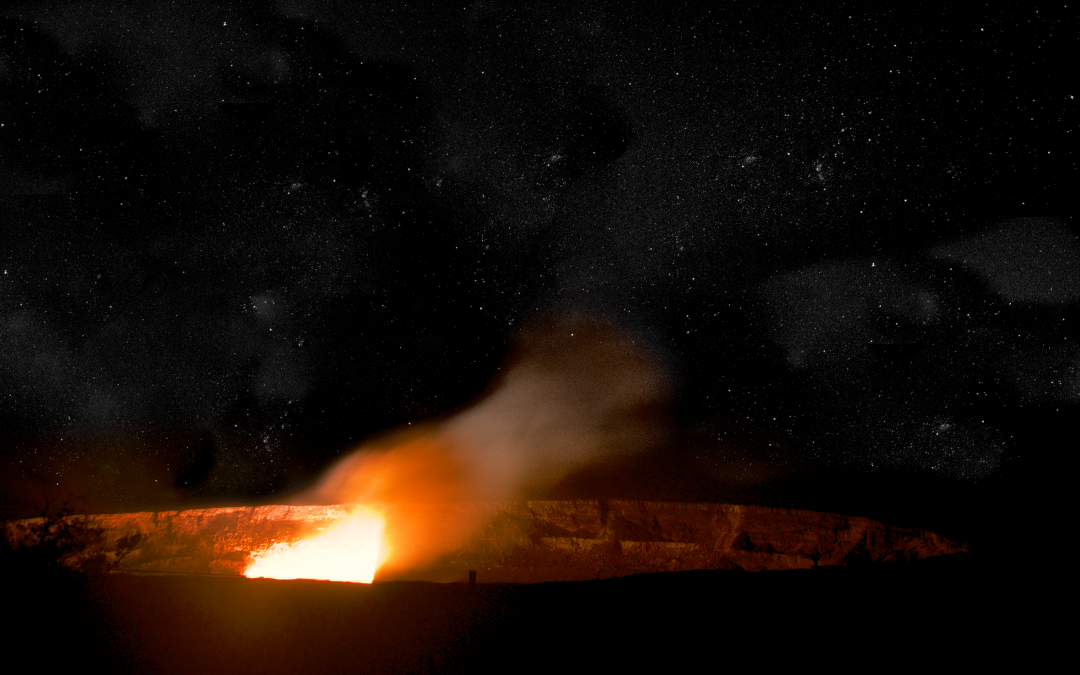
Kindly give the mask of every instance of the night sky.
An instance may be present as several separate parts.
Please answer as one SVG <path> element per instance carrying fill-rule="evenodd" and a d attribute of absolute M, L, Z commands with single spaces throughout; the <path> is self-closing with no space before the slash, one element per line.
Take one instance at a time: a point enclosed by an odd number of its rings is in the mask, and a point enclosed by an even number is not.
<path fill-rule="evenodd" d="M 95 512 L 271 501 L 309 484 L 334 460 L 377 432 L 451 414 L 484 392 L 514 349 L 516 331 L 558 310 L 595 316 L 645 348 L 671 382 L 663 442 L 616 464 L 586 468 L 540 496 L 744 501 L 840 511 L 977 537 L 1019 499 L 1046 499 L 1075 449 L 1070 419 L 1080 411 L 1080 245 L 1071 212 L 1076 184 L 1076 40 L 1068 9 L 841 11 L 787 11 L 745 4 L 710 10 L 660 9 L 658 3 L 475 2 L 422 10 L 375 2 L 71 2 L 16 5 L 0 12 L 0 483 L 4 518 L 38 514 L 47 502 Z"/>

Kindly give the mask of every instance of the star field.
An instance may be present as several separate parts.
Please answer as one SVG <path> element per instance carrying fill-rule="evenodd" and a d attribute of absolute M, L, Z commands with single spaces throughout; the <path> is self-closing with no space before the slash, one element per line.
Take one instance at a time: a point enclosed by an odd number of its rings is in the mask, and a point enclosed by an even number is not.
<path fill-rule="evenodd" d="M 1053 428 L 1080 403 L 1077 307 L 1080 252 L 1070 211 L 1075 180 L 1075 82 L 1062 74 L 1071 54 L 1066 9 L 790 11 L 756 7 L 694 10 L 592 3 L 486 3 L 419 9 L 326 2 L 100 5 L 26 3 L 0 12 L 0 459 L 14 512 L 28 508 L 33 480 L 84 496 L 97 505 L 265 499 L 311 481 L 330 461 L 372 433 L 459 409 L 483 391 L 502 365 L 515 328 L 552 304 L 570 303 L 609 318 L 646 346 L 672 377 L 671 442 L 643 465 L 689 467 L 690 484 L 745 490 L 818 469 L 921 477 L 954 485 L 1000 480 L 1013 466 L 1054 464 Z"/>

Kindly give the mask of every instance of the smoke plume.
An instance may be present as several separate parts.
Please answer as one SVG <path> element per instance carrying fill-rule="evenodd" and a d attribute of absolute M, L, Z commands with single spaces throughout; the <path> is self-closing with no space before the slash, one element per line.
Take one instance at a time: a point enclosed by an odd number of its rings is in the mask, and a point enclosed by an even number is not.
<path fill-rule="evenodd" d="M 366 443 L 332 467 L 312 488 L 296 497 L 293 503 L 416 502 L 494 501 L 539 495 L 573 470 L 592 462 L 639 452 L 658 443 L 664 437 L 664 413 L 669 391 L 668 377 L 640 340 L 609 322 L 582 311 L 566 308 L 547 312 L 518 331 L 511 355 L 489 388 L 474 404 L 443 420 L 401 430 Z"/>

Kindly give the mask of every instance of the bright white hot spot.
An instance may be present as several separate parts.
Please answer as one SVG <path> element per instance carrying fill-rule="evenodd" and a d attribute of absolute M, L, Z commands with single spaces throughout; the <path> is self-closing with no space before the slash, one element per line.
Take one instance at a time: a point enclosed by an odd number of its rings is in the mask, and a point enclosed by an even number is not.
<path fill-rule="evenodd" d="M 312 537 L 292 543 L 277 543 L 255 554 L 253 560 L 244 573 L 248 578 L 309 579 L 371 583 L 378 568 L 386 559 L 389 552 L 384 540 L 385 519 L 381 514 L 369 509 L 360 508 L 347 518 Z"/>

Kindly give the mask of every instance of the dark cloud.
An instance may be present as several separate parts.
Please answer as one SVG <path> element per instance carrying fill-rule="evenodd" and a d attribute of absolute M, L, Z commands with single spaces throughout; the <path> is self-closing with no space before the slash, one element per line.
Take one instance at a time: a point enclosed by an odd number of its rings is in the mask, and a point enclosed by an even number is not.
<path fill-rule="evenodd" d="M 976 272 L 983 277 L 994 291 L 1008 302 L 1047 304 L 1070 304 L 1080 300 L 1080 241 L 1061 219 L 1039 218 L 1020 218 L 1002 223 L 989 230 L 960 240 L 939 245 L 931 252 L 935 258 L 955 261 Z"/>
<path fill-rule="evenodd" d="M 985 478 L 1000 466 L 1008 441 L 998 424 L 1004 410 L 1029 402 L 1075 402 L 1075 348 L 1069 346 L 1067 312 L 1039 310 L 1039 306 L 1067 304 L 1076 241 L 1060 221 L 1025 220 L 992 227 L 957 244 L 942 245 L 915 259 L 857 258 L 814 265 L 773 277 L 762 286 L 758 296 L 771 338 L 792 369 L 803 372 L 816 396 L 814 407 L 822 418 L 833 420 L 820 425 L 822 452 L 830 456 L 840 447 L 848 447 L 839 457 L 875 466 L 895 466 L 973 480 Z M 977 277 L 943 261 L 958 258 L 974 269 Z M 1070 279 L 1055 286 L 1056 277 Z"/>

